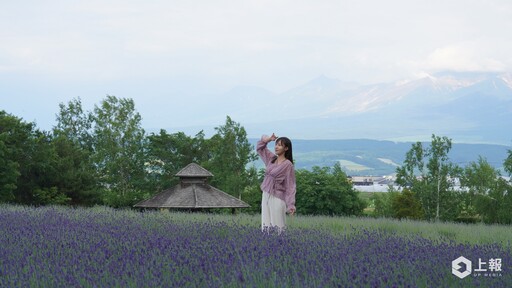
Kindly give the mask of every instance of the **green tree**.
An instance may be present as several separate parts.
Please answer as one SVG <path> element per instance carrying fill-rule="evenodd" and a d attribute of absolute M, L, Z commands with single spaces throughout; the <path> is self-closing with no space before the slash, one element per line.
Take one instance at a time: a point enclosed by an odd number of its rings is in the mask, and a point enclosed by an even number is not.
<path fill-rule="evenodd" d="M 265 172 L 265 169 L 261 169 L 257 170 L 255 166 L 251 166 L 247 171 L 249 178 L 249 185 L 246 186 L 242 193 L 242 200 L 251 206 L 248 208 L 244 208 L 244 212 L 253 214 L 261 212 L 261 208 L 262 192 L 260 186 L 263 181 L 264 176 Z"/>
<path fill-rule="evenodd" d="M 429 148 L 424 148 L 421 142 L 414 143 L 411 149 L 406 154 L 406 158 L 403 166 L 397 168 L 397 182 L 401 187 L 410 189 L 421 204 L 423 209 L 426 220 L 454 220 L 460 212 L 454 207 L 459 207 L 457 204 L 457 192 L 453 190 L 454 184 L 451 180 L 456 178 L 460 172 L 460 168 L 450 162 L 448 154 L 451 149 L 451 139 L 432 135 L 432 140 Z"/>
<path fill-rule="evenodd" d="M 205 168 L 209 170 L 215 177 L 212 178 L 212 184 L 222 190 L 236 197 L 241 198 L 241 195 L 246 186 L 250 184 L 249 176 L 246 168 L 248 164 L 257 159 L 257 155 L 248 140 L 246 131 L 240 124 L 234 121 L 227 115 L 225 124 L 215 128 L 216 133 L 208 142 L 209 154 L 208 162 L 204 164 Z"/>
<path fill-rule="evenodd" d="M 17 128 L 22 125 L 21 120 L 9 114 L 4 111 L 0 111 L 0 202 L 10 202 L 15 200 L 15 192 L 17 188 L 17 182 L 18 178 L 21 174 L 19 164 L 16 155 L 21 152 L 16 144 L 17 141 L 14 139 L 18 133 Z"/>
<path fill-rule="evenodd" d="M 510 184 L 501 177 L 500 172 L 489 164 L 486 159 L 479 157 L 478 162 L 472 162 L 464 168 L 464 172 L 461 178 L 461 184 L 467 191 L 468 197 L 466 197 L 465 207 L 471 208 L 470 212 L 473 212 L 473 216 L 479 215 L 485 223 L 496 223 L 509 224 L 512 220 L 512 212 L 509 207 L 512 203 L 512 197 L 509 195 L 512 190 Z"/>
<path fill-rule="evenodd" d="M 83 110 L 82 103 L 80 98 L 76 98 L 69 101 L 66 105 L 62 103 L 59 104 L 59 112 L 56 117 L 57 125 L 54 127 L 53 132 L 55 136 L 65 137 L 87 151 L 92 151 L 93 137 L 92 133 L 93 119 L 92 113 Z"/>
<path fill-rule="evenodd" d="M 37 130 L 34 123 L 27 123 L 18 118 L 1 111 L 0 114 L 0 152 L 2 156 L 0 171 L 0 201 L 33 205 L 54 204 L 59 204 L 66 203 L 69 199 L 60 189 L 57 178 L 60 173 L 56 164 L 59 160 L 53 144 L 51 136 L 47 133 Z"/>
<path fill-rule="evenodd" d="M 372 216 L 379 217 L 383 217 L 390 218 L 395 217 L 395 213 L 393 209 L 392 203 L 394 202 L 394 199 L 400 195 L 400 191 L 398 191 L 390 187 L 386 193 L 374 193 L 370 198 L 375 208 Z"/>
<path fill-rule="evenodd" d="M 512 222 L 512 212 L 510 208 L 512 204 L 512 190 L 510 184 L 506 182 L 503 178 L 498 178 L 495 187 L 486 194 L 477 194 L 475 204 L 477 211 L 481 211 L 482 220 L 486 223 L 511 224 Z"/>
<path fill-rule="evenodd" d="M 20 195 L 25 195 L 25 199 L 21 201 L 33 205 L 62 204 L 68 204 L 70 199 L 62 190 L 62 182 L 58 181 L 63 172 L 59 168 L 60 159 L 55 147 L 52 137 L 48 132 L 42 132 L 34 129 L 30 143 L 30 148 L 34 149 L 30 153 L 29 158 L 30 164 L 27 165 L 27 170 L 23 169 L 20 179 L 23 183 L 17 185 L 22 189 Z"/>
<path fill-rule="evenodd" d="M 480 157 L 476 162 L 471 162 L 465 167 L 460 179 L 461 186 L 467 190 L 467 194 L 462 203 L 464 216 L 469 217 L 475 217 L 478 215 L 485 217 L 485 215 L 494 213 L 494 211 L 487 211 L 481 209 L 491 208 L 485 204 L 488 199 L 481 196 L 487 196 L 494 193 L 491 192 L 498 187 L 499 171 L 491 166 L 486 159 Z M 477 203 L 478 201 L 482 201 L 482 203 Z M 494 207 L 490 209 L 494 210 Z"/>
<path fill-rule="evenodd" d="M 296 203 L 297 209 L 301 214 L 322 215 L 362 215 L 362 212 L 365 207 L 364 201 L 359 198 L 357 192 L 353 188 L 339 165 L 332 168 L 314 166 L 311 171 L 300 169 L 296 171 L 297 192 L 296 197 Z"/>
<path fill-rule="evenodd" d="M 147 137 L 148 147 L 148 151 L 147 160 L 145 164 L 145 168 L 149 178 L 148 185 L 152 193 L 160 191 L 175 184 L 178 180 L 175 176 L 176 173 L 190 163 L 195 163 L 200 164 L 207 161 L 208 152 L 206 148 L 206 141 L 202 130 L 193 137 L 189 137 L 185 133 L 181 132 L 169 134 L 163 129 L 157 134 L 153 133 Z"/>
<path fill-rule="evenodd" d="M 143 190 L 145 179 L 144 165 L 145 161 L 145 133 L 141 126 L 141 116 L 135 109 L 135 105 L 133 100 L 108 95 L 99 106 L 95 105 L 94 112 L 92 118 L 94 122 L 93 131 L 93 161 L 96 166 L 105 195 L 104 200 L 106 204 L 117 207 L 131 205 L 147 196 Z"/>
<path fill-rule="evenodd" d="M 56 118 L 57 124 L 53 129 L 53 141 L 59 160 L 57 164 L 60 172 L 57 176 L 60 186 L 61 191 L 71 199 L 71 203 L 77 205 L 89 205 L 101 203 L 99 192 L 99 183 L 92 157 L 93 153 L 93 144 L 92 127 L 93 123 L 92 114 L 83 110 L 82 104 L 80 98 L 71 100 L 67 105 L 59 103 L 59 113 Z"/>
<path fill-rule="evenodd" d="M 512 176 L 512 150 L 508 150 L 508 155 L 504 162 L 503 167 L 504 165 L 504 170 L 510 175 L 508 176 Z"/>
<path fill-rule="evenodd" d="M 415 198 L 413 193 L 409 189 L 405 189 L 400 193 L 396 194 L 391 200 L 391 209 L 393 212 L 393 217 L 400 219 L 411 219 L 418 220 L 423 218 L 423 213 L 421 205 L 417 199 Z"/>
<path fill-rule="evenodd" d="M 90 151 L 84 149 L 66 137 L 61 135 L 53 138 L 52 141 L 56 155 L 55 165 L 58 172 L 55 176 L 54 180 L 60 192 L 66 196 L 69 200 L 70 204 L 77 205 L 92 205 L 101 203 L 101 196 L 99 190 L 99 185 L 95 167 L 91 160 L 91 155 Z"/>

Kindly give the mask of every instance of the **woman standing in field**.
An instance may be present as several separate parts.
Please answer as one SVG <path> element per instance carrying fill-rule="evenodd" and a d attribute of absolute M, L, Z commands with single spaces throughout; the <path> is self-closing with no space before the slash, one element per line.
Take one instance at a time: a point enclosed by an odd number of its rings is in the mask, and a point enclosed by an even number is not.
<path fill-rule="evenodd" d="M 280 230 L 285 229 L 285 216 L 287 212 L 292 216 L 295 212 L 295 199 L 296 189 L 295 172 L 293 163 L 292 146 L 290 139 L 283 137 L 276 137 L 274 133 L 271 136 L 263 135 L 258 143 L 256 149 L 266 167 L 265 176 L 261 185 L 262 193 L 262 230 L 275 227 Z M 267 144 L 272 141 L 275 141 L 275 155 L 267 148 Z"/>

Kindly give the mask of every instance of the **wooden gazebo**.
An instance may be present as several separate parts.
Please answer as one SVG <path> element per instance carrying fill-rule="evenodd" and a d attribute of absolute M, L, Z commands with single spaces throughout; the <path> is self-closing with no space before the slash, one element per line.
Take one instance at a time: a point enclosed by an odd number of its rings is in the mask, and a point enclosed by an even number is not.
<path fill-rule="evenodd" d="M 194 209 L 221 208 L 246 208 L 251 206 L 246 203 L 208 184 L 208 178 L 214 175 L 196 163 L 191 163 L 178 172 L 175 176 L 180 177 L 180 183 L 173 187 L 165 190 L 148 199 L 135 204 L 134 207 L 139 208 L 182 209 Z"/>

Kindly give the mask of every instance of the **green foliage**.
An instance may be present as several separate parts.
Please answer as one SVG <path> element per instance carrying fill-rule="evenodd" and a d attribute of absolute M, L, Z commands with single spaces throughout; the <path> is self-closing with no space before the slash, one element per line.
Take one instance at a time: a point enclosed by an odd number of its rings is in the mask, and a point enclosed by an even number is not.
<path fill-rule="evenodd" d="M 47 133 L 36 130 L 34 123 L 27 123 L 2 111 L 0 115 L 0 154 L 2 154 L 0 166 L 0 201 L 20 203 L 33 205 L 56 204 L 68 203 L 70 198 L 66 193 L 65 187 L 69 187 L 65 174 L 71 172 L 63 166 L 69 166 L 68 159 L 61 157 L 56 140 Z"/>
<path fill-rule="evenodd" d="M 139 190 L 132 190 L 127 193 L 122 194 L 115 190 L 111 189 L 103 189 L 101 194 L 102 196 L 102 202 L 111 207 L 116 208 L 129 207 L 138 202 L 148 198 L 151 196 L 149 193 Z"/>
<path fill-rule="evenodd" d="M 71 141 L 83 149 L 88 151 L 92 151 L 93 140 L 92 127 L 94 122 L 92 113 L 84 111 L 82 105 L 80 97 L 70 100 L 67 105 L 60 103 L 59 106 L 59 113 L 56 118 L 58 124 L 54 127 L 53 132 L 56 137 L 63 137 Z"/>
<path fill-rule="evenodd" d="M 475 205 L 476 209 L 480 214 L 484 223 L 512 224 L 512 212 L 510 208 L 512 205 L 512 186 L 500 177 L 496 182 L 496 186 L 491 190 L 484 194 L 477 194 L 476 196 Z"/>
<path fill-rule="evenodd" d="M 54 176 L 55 184 L 59 187 L 59 191 L 63 193 L 69 200 L 72 205 L 91 205 L 100 203 L 99 187 L 97 178 L 95 168 L 91 160 L 91 155 L 90 151 L 83 149 L 74 142 L 62 135 L 53 138 L 52 142 L 58 159 L 55 163 L 58 173 Z"/>
<path fill-rule="evenodd" d="M 249 167 L 247 171 L 250 184 L 246 186 L 241 195 L 241 200 L 245 202 L 251 207 L 243 209 L 244 213 L 256 214 L 261 212 L 261 206 L 262 192 L 260 186 L 264 176 L 265 170 L 263 169 L 258 170 L 253 166 Z"/>
<path fill-rule="evenodd" d="M 18 151 L 16 136 L 18 133 L 18 127 L 22 125 L 21 120 L 9 114 L 4 111 L 0 111 L 0 202 L 11 202 L 16 198 L 14 193 L 17 187 L 17 180 L 20 175 L 19 164 L 16 157 L 20 151 Z"/>
<path fill-rule="evenodd" d="M 388 192 L 384 193 L 377 193 L 373 194 L 370 198 L 373 203 L 375 210 L 374 208 L 373 216 L 378 217 L 383 217 L 388 218 L 395 217 L 395 213 L 393 209 L 392 204 L 394 200 L 401 192 L 394 190 L 391 188 Z"/>
<path fill-rule="evenodd" d="M 252 186 L 247 186 L 242 193 L 242 201 L 243 201 L 250 205 L 250 207 L 242 209 L 245 214 L 246 213 L 253 214 L 257 214 L 261 212 L 261 208 L 262 192 L 259 186 L 260 185 L 250 185 Z"/>
<path fill-rule="evenodd" d="M 467 189 L 467 195 L 464 195 L 462 203 L 463 207 L 463 213 L 465 217 L 479 217 L 487 222 L 496 217 L 491 216 L 496 212 L 495 207 L 491 207 L 493 203 L 489 201 L 489 194 L 495 194 L 499 175 L 499 171 L 495 169 L 483 158 L 479 157 L 478 161 L 469 163 L 464 169 L 460 179 L 461 183 L 461 186 Z"/>
<path fill-rule="evenodd" d="M 244 128 L 238 123 L 234 121 L 227 115 L 225 124 L 214 129 L 218 132 L 208 141 L 209 157 L 208 162 L 203 165 L 216 176 L 212 180 L 212 185 L 236 197 L 240 197 L 245 187 L 251 183 L 246 167 L 251 162 L 256 160 L 257 156 L 252 146 L 247 139 L 247 134 Z"/>
<path fill-rule="evenodd" d="M 451 180 L 460 175 L 460 168 L 450 162 L 448 155 L 451 148 L 451 140 L 446 137 L 439 137 L 432 134 L 432 140 L 429 148 L 424 148 L 421 142 L 414 143 L 411 149 L 407 152 L 405 161 L 403 166 L 397 168 L 397 182 L 401 187 L 410 189 L 413 194 L 421 204 L 424 212 L 425 219 L 430 220 L 438 220 L 453 221 L 457 215 L 457 211 L 452 207 L 456 200 L 456 193 L 452 192 L 454 184 Z"/>
<path fill-rule="evenodd" d="M 106 99 L 102 101 L 99 106 L 95 106 L 92 118 L 94 120 L 93 133 L 93 153 L 92 158 L 96 167 L 98 175 L 100 175 L 100 182 L 104 189 L 108 190 L 117 195 L 119 199 L 134 199 L 131 204 L 135 204 L 137 197 L 135 197 L 145 185 L 145 173 L 144 169 L 145 155 L 145 133 L 141 126 L 141 117 L 137 111 L 136 113 L 134 101 L 130 99 L 121 99 L 108 95 Z M 118 205 L 113 202 L 107 202 L 108 205 Z M 106 197 L 106 199 L 111 199 L 114 197 Z"/>
<path fill-rule="evenodd" d="M 83 110 L 80 98 L 69 101 L 67 105 L 59 104 L 59 113 L 56 117 L 57 123 L 53 130 L 53 141 L 59 160 L 57 165 L 60 172 L 57 176 L 59 182 L 60 190 L 69 197 L 72 204 L 77 205 L 90 205 L 101 203 L 99 188 L 99 183 L 92 157 L 93 153 L 93 140 L 92 129 L 93 121 L 92 114 Z"/>
<path fill-rule="evenodd" d="M 345 174 L 338 165 L 332 168 L 326 167 L 321 168 L 316 166 L 310 171 L 300 169 L 296 171 L 296 176 L 297 188 L 296 201 L 297 211 L 302 214 L 313 215 L 361 215 L 365 205 L 364 201 L 359 198 L 357 193 L 349 182 Z"/>
<path fill-rule="evenodd" d="M 5 166 L 0 167 L 1 174 L 6 176 L 2 177 L 2 183 L 1 192 L 3 201 L 10 201 L 18 203 L 30 203 L 30 188 L 31 183 L 24 181 L 31 178 L 26 174 L 29 174 L 34 163 L 30 160 L 33 158 L 32 154 L 36 153 L 34 136 L 34 125 L 31 123 L 24 123 L 21 119 L 1 111 L 0 114 L 0 137 L 1 144 L 0 148 L 4 157 Z"/>
<path fill-rule="evenodd" d="M 503 167 L 504 165 L 504 170 L 510 175 L 508 176 L 512 176 L 512 150 L 508 150 L 508 155 L 504 162 Z"/>
<path fill-rule="evenodd" d="M 38 188 L 34 190 L 33 198 L 34 196 L 34 202 L 38 204 L 39 205 L 59 205 L 68 204 L 71 199 L 71 198 L 67 197 L 65 194 L 58 191 L 57 187 L 53 187 L 49 188 L 44 188 L 40 189 Z"/>
<path fill-rule="evenodd" d="M 248 140 L 246 130 L 228 116 L 224 125 L 217 127 L 215 136 L 206 140 L 202 131 L 192 137 L 180 132 L 170 134 L 165 131 L 147 136 L 141 126 L 141 119 L 132 100 L 108 96 L 91 112 L 84 111 L 80 98 L 74 99 L 65 105 L 60 103 L 57 124 L 51 134 L 37 130 L 34 123 L 27 123 L 16 117 L 0 110 L 0 201 L 33 205 L 63 204 L 82 205 L 106 204 L 116 207 L 127 207 L 177 183 L 175 173 L 190 163 L 197 163 L 214 173 L 211 184 L 249 203 L 251 207 L 243 212 L 260 213 L 261 193 L 259 186 L 263 178 L 263 172 L 247 165 L 258 159 Z M 387 193 L 375 194 L 370 198 L 374 208 L 373 216 L 403 218 L 470 222 L 480 220 L 486 223 L 512 224 L 512 189 L 510 183 L 500 178 L 499 172 L 482 157 L 462 169 L 451 163 L 448 156 L 452 146 L 450 138 L 433 136 L 429 148 L 418 142 L 413 144 L 402 166 L 397 169 L 397 183 L 405 189 L 401 192 L 391 190 Z M 299 214 L 360 215 L 366 203 L 358 197 L 338 163 L 332 168 L 313 167 L 309 170 L 297 169 L 297 206 Z M 512 150 L 508 150 L 508 156 L 503 163 L 504 171 L 512 176 Z M 452 180 L 460 175 L 462 191 L 455 191 Z M 399 149 L 392 142 L 388 149 Z M 318 147 L 318 153 L 328 153 Z M 326 162 L 333 158 L 326 154 Z"/>
<path fill-rule="evenodd" d="M 169 134 L 163 129 L 157 134 L 153 133 L 147 137 L 148 143 L 147 156 L 147 160 L 144 165 L 148 179 L 148 190 L 152 193 L 156 193 L 177 183 L 176 173 L 190 163 L 203 163 L 207 160 L 208 152 L 206 148 L 206 142 L 203 131 L 196 134 L 195 137 L 188 137 L 185 133 L 181 132 Z"/>
<path fill-rule="evenodd" d="M 9 149 L 5 143 L 5 139 L 7 138 L 5 134 L 0 134 L 0 203 L 5 202 L 9 202 L 15 199 L 13 191 L 17 188 L 16 183 L 17 178 L 20 174 L 18 169 L 19 165 L 15 162 L 11 160 L 10 153 Z"/>
<path fill-rule="evenodd" d="M 421 205 L 419 201 L 415 198 L 413 193 L 409 189 L 405 189 L 400 193 L 395 195 L 391 200 L 391 209 L 393 213 L 394 218 L 403 219 L 419 220 L 423 218 L 423 213 Z"/>

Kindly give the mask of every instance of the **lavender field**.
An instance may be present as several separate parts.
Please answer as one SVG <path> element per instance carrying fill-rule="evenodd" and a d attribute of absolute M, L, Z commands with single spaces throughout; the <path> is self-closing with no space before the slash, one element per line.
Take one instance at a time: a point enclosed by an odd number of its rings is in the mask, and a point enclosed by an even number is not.
<path fill-rule="evenodd" d="M 260 232 L 258 216 L 144 212 L 118 210 L 102 207 L 87 208 L 43 207 L 37 208 L 20 206 L 0 205 L 0 287 L 473 287 L 512 287 L 512 278 L 510 267 L 512 259 L 509 227 L 475 225 L 435 224 L 377 219 L 319 217 L 298 217 L 289 220 L 289 229 L 283 234 Z M 473 263 L 470 275 L 460 278 L 452 274 L 452 261 L 462 255 Z M 499 267 L 490 265 L 498 258 L 502 261 Z"/>

